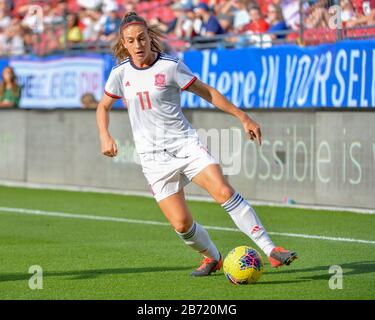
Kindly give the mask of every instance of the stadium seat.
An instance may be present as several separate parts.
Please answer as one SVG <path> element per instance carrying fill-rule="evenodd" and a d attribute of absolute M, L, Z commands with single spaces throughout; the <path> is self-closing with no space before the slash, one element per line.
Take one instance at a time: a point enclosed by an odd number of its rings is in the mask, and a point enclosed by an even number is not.
<path fill-rule="evenodd" d="M 78 12 L 79 8 L 80 8 L 76 0 L 68 0 L 67 6 L 69 11 L 72 12 Z"/>
<path fill-rule="evenodd" d="M 160 7 L 155 10 L 155 14 L 160 18 L 160 20 L 164 22 L 164 23 L 168 23 L 172 21 L 175 17 L 173 10 L 172 10 L 168 7 L 163 6 L 165 7 Z"/>
<path fill-rule="evenodd" d="M 138 14 L 140 14 L 147 10 L 148 10 L 148 6 L 149 6 L 148 2 L 144 2 L 142 1 L 137 4 L 136 5 L 136 10 Z"/>
<path fill-rule="evenodd" d="M 375 28 L 369 28 L 367 29 L 362 29 L 346 30 L 346 37 L 351 38 L 367 38 L 373 36 L 375 36 Z"/>
<path fill-rule="evenodd" d="M 310 29 L 306 29 L 303 34 L 303 40 L 305 45 L 317 45 L 323 43 L 331 42 L 335 42 L 337 39 L 337 30 L 334 30 L 326 28 L 312 28 Z"/>
<path fill-rule="evenodd" d="M 154 0 L 152 1 L 150 1 L 150 5 L 149 5 L 151 9 L 161 8 L 159 7 L 164 6 L 159 2 L 161 1 Z"/>

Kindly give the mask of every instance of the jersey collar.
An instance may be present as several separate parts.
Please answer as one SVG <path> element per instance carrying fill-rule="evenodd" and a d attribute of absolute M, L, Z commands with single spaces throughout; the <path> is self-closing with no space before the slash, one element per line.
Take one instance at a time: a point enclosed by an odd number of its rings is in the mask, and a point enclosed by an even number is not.
<path fill-rule="evenodd" d="M 131 66 L 137 70 L 146 70 L 150 68 L 159 60 L 160 56 L 160 52 L 158 52 L 157 56 L 153 63 L 150 65 L 146 67 L 144 67 L 142 68 L 135 65 L 132 60 L 130 56 L 129 59 L 130 57 L 130 62 Z"/>

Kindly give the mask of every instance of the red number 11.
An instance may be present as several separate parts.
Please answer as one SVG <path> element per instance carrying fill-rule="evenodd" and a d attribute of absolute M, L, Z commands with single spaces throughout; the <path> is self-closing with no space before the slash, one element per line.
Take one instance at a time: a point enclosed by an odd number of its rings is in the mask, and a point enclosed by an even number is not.
<path fill-rule="evenodd" d="M 147 91 L 143 92 L 137 92 L 137 94 L 139 98 L 141 105 L 142 110 L 145 110 L 145 103 L 143 95 L 147 96 L 146 97 L 146 98 L 148 109 L 149 109 L 153 108 L 151 106 L 151 102 L 149 94 L 149 92 Z"/>

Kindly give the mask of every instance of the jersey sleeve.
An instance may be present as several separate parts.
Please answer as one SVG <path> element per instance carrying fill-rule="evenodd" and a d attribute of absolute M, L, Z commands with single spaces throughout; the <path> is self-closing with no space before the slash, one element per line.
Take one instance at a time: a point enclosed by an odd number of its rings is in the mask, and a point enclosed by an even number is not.
<path fill-rule="evenodd" d="M 187 66 L 180 60 L 177 62 L 176 73 L 175 79 L 177 84 L 181 89 L 182 90 L 186 90 L 197 78 Z"/>
<path fill-rule="evenodd" d="M 104 93 L 109 96 L 115 99 L 119 99 L 123 97 L 121 81 L 118 74 L 119 73 L 114 70 L 112 70 L 106 83 Z"/>

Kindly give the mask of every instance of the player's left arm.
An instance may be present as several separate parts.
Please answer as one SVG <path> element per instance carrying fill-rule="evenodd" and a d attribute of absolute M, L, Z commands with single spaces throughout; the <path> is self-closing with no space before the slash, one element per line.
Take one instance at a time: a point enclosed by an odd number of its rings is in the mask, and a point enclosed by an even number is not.
<path fill-rule="evenodd" d="M 186 90 L 195 94 L 199 96 L 215 106 L 221 110 L 234 116 L 238 118 L 242 124 L 245 131 L 251 140 L 256 139 L 261 146 L 261 133 L 260 126 L 253 120 L 243 111 L 233 104 L 224 96 L 218 91 L 214 88 L 203 82 L 198 79 L 197 78 Z"/>

